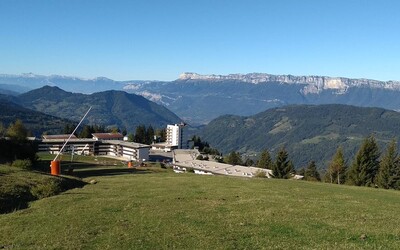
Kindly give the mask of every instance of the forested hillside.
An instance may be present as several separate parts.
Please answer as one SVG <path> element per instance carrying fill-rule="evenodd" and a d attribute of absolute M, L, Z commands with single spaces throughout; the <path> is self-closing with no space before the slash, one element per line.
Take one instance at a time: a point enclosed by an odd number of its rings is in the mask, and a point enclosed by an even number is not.
<path fill-rule="evenodd" d="M 338 146 L 342 146 L 347 159 L 354 156 L 364 138 L 370 135 L 374 135 L 383 150 L 387 143 L 393 138 L 397 139 L 400 132 L 400 116 L 398 112 L 377 108 L 366 108 L 343 105 L 300 105 L 271 109 L 252 116 L 245 117 L 230 115 L 222 116 L 212 121 L 200 131 L 200 135 L 204 140 L 209 142 L 211 146 L 216 148 L 225 153 L 236 151 L 247 154 L 256 154 L 265 149 L 270 150 L 273 155 L 282 147 L 286 148 L 296 168 L 304 167 L 312 160 L 316 161 L 318 169 L 325 168 L 335 153 Z"/>
<path fill-rule="evenodd" d="M 137 126 L 142 124 L 151 125 L 154 127 L 163 127 L 167 124 L 181 122 L 180 118 L 166 108 L 148 100 L 141 96 L 120 91 L 108 91 L 96 93 L 89 95 L 67 92 L 57 87 L 53 87 L 45 86 L 45 87 L 28 92 L 17 97 L 21 105 L 47 114 L 78 121 L 91 105 L 92 109 L 87 118 L 89 123 L 107 126 L 115 126 L 130 131 L 134 131 Z"/>
<path fill-rule="evenodd" d="M 20 119 L 29 131 L 30 131 L 36 136 L 40 137 L 43 133 L 47 133 L 52 134 L 60 133 L 66 124 L 72 123 L 73 122 L 67 119 L 63 119 L 28 109 L 20 106 L 8 100 L 2 99 L 0 97 L 0 117 L 2 125 L 6 128 L 10 123 L 14 123 L 18 119 Z"/>

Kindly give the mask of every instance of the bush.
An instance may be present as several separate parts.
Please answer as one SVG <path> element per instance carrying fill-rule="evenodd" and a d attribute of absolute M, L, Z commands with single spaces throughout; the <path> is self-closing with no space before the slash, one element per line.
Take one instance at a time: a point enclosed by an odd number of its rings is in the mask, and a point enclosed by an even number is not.
<path fill-rule="evenodd" d="M 39 199 L 49 197 L 57 194 L 61 192 L 62 191 L 60 185 L 59 181 L 55 180 L 53 180 L 46 183 L 40 183 L 35 186 L 31 188 L 31 193 L 35 198 Z"/>
<path fill-rule="evenodd" d="M 258 178 L 266 178 L 267 176 L 266 177 L 266 172 L 261 170 L 258 170 L 256 171 L 254 176 Z"/>
<path fill-rule="evenodd" d="M 27 170 L 32 169 L 32 163 L 29 159 L 25 159 L 23 160 L 15 160 L 12 164 L 11 166 L 14 167 Z"/>
<path fill-rule="evenodd" d="M 202 156 L 201 154 L 197 156 L 196 159 L 197 160 L 203 160 L 203 154 Z"/>

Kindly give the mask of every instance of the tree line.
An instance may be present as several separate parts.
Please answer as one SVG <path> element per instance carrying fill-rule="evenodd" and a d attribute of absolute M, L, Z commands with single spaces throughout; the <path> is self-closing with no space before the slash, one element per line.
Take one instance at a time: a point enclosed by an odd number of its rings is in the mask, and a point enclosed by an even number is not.
<path fill-rule="evenodd" d="M 343 149 L 340 145 L 329 163 L 326 173 L 322 179 L 318 170 L 315 161 L 311 161 L 306 168 L 302 168 L 296 173 L 305 177 L 304 180 L 315 181 L 323 181 L 338 184 L 346 184 L 350 185 L 376 187 L 388 189 L 400 189 L 400 158 L 397 147 L 396 141 L 392 140 L 388 145 L 385 152 L 381 153 L 376 140 L 373 135 L 365 138 L 350 165 L 348 165 L 344 155 Z M 272 160 L 270 153 L 266 150 L 262 151 L 260 157 L 255 166 L 261 168 L 267 168 L 273 170 L 273 174 L 275 178 L 290 178 L 295 172 L 292 161 L 288 160 L 288 155 L 285 149 L 281 148 L 276 157 L 275 161 Z M 233 151 L 227 158 L 226 162 L 231 164 L 235 154 L 237 159 L 240 155 Z M 241 162 L 235 161 L 232 163 L 239 163 Z"/>

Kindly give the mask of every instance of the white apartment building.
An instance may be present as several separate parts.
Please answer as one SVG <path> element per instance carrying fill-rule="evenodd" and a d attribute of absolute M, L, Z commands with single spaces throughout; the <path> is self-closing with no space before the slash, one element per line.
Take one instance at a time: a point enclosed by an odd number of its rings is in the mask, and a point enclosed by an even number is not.
<path fill-rule="evenodd" d="M 187 149 L 188 145 L 188 144 L 185 131 L 186 124 L 182 123 L 181 124 L 167 125 L 166 134 L 166 143 L 170 145 L 179 149 Z"/>

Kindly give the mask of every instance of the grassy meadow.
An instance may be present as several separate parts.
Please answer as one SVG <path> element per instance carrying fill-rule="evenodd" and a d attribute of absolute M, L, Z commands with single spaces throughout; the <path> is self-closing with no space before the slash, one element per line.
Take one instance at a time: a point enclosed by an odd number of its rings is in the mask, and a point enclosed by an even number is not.
<path fill-rule="evenodd" d="M 395 191 L 299 181 L 268 179 L 250 179 L 221 176 L 201 176 L 193 174 L 175 174 L 170 170 L 153 167 L 142 170 L 133 170 L 127 171 L 125 166 L 115 165 L 106 167 L 84 165 L 74 173 L 83 177 L 85 181 L 96 180 L 96 184 L 69 190 L 58 195 L 32 202 L 29 208 L 0 215 L 0 248 L 15 249 L 213 249 L 400 249 L 400 192 Z"/>

